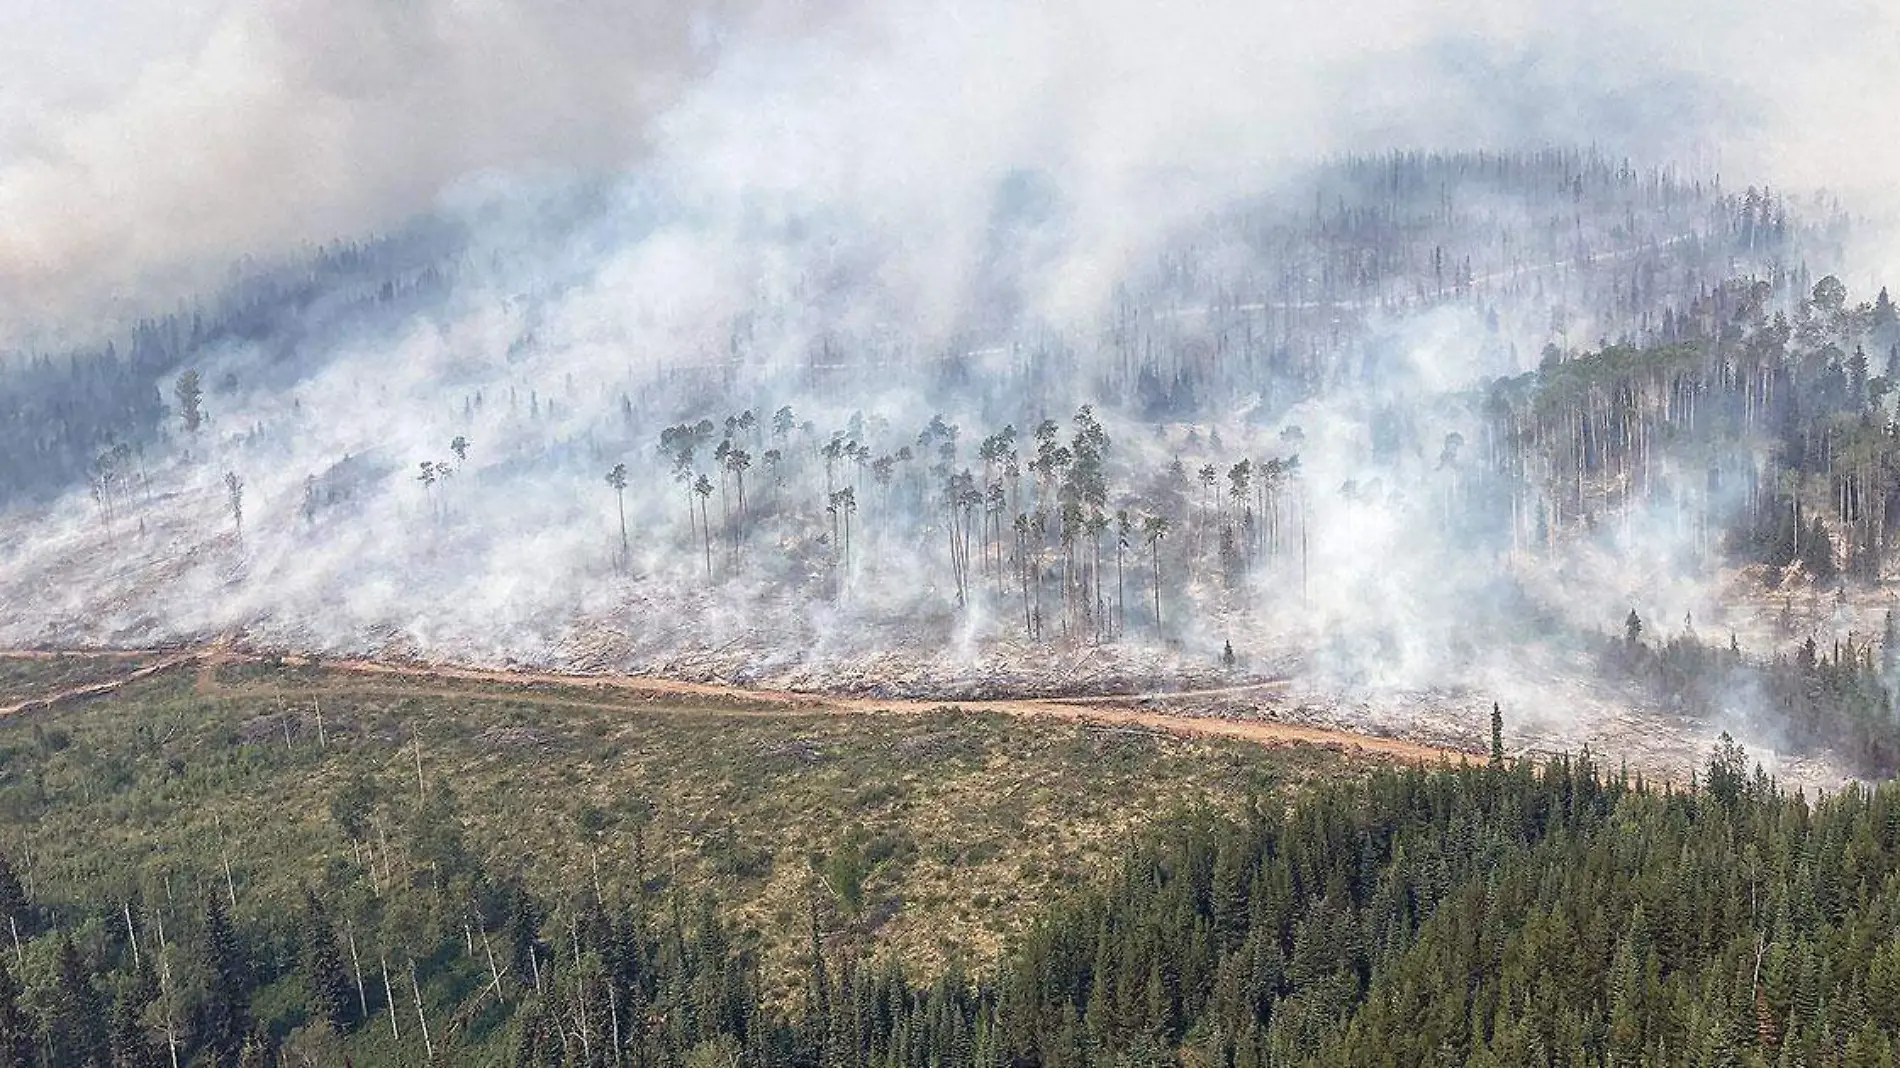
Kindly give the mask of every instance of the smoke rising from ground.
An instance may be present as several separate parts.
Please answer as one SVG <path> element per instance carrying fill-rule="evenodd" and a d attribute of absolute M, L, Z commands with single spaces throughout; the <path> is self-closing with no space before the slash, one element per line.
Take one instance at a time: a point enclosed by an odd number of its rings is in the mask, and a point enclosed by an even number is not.
<path fill-rule="evenodd" d="M 1877 130 L 1896 78 L 1884 57 L 1900 18 L 1883 6 L 1835 2 L 1790 14 L 1724 5 L 1437 3 L 1379 0 L 1343 9 L 1286 3 L 1041 3 L 743 5 L 739 3 L 385 4 L 271 1 L 177 6 L 164 22 L 91 4 L 13 13 L 4 59 L 15 76 L 0 93 L 0 308 L 16 334 L 97 316 L 102 302 L 125 313 L 167 304 L 237 259 L 387 228 L 432 205 L 473 173 L 602 173 L 647 165 L 694 170 L 711 195 L 750 202 L 782 195 L 846 205 L 953 264 L 984 191 L 1011 168 L 1049 172 L 1069 197 L 1076 240 L 1047 285 L 1053 309 L 1087 300 L 1159 231 L 1265 185 L 1290 162 L 1397 145 L 1513 148 L 1544 143 L 1586 144 L 1774 181 L 1873 189 L 1891 161 Z"/>
<path fill-rule="evenodd" d="M 1253 671 L 1292 665 L 1322 682 L 1390 693 L 1460 683 L 1514 694 L 1522 645 L 1499 645 L 1521 598 L 1562 607 L 1571 628 L 1612 624 L 1631 603 L 1665 620 L 1707 612 L 1709 584 L 1677 575 L 1686 533 L 1654 514 L 1635 517 L 1620 548 L 1523 575 L 1509 566 L 1538 537 L 1531 501 L 1485 532 L 1462 520 L 1486 443 L 1478 386 L 1532 367 L 1544 342 L 1575 348 L 1641 330 L 1633 285 L 1659 308 L 1734 269 L 1702 192 L 1651 196 L 1600 168 L 1586 189 L 1458 187 L 1384 275 L 1369 281 L 1351 238 L 1326 246 L 1305 229 L 1338 201 L 1371 194 L 1314 161 L 1396 145 L 1505 150 L 1593 142 L 1642 162 L 1681 160 L 1685 177 L 1862 185 L 1866 95 L 1833 100 L 1824 86 L 1887 84 L 1873 46 L 1893 14 L 1811 9 L 1797 26 L 1722 7 L 1444 5 L 1388 0 L 1342 12 L 1288 4 L 827 4 L 787 11 L 740 6 L 286 3 L 219 8 L 84 91 L 8 95 L 0 139 L 0 312 L 16 335 L 80 333 L 98 307 L 131 311 L 203 288 L 233 258 L 387 229 L 432 210 L 463 234 L 446 286 L 389 319 L 304 308 L 289 355 L 268 339 L 222 340 L 184 358 L 205 380 L 208 427 L 186 434 L 174 410 L 117 490 L 72 493 L 0 549 L 8 640 L 134 642 L 239 631 L 264 642 L 329 651 L 376 649 L 824 685 L 874 684 L 907 671 L 926 692 L 999 676 L 1021 682 L 1205 670 L 1229 641 Z M 955 468 L 979 470 L 977 438 L 1054 417 L 1066 443 L 1081 405 L 1097 404 L 1111 440 L 1108 508 L 1169 516 L 1156 621 L 1142 536 L 1133 538 L 1113 651 L 1063 633 L 1101 627 L 981 566 L 959 597 L 945 511 L 918 432 L 937 414 L 963 431 Z M 703 443 L 690 467 L 722 483 L 716 495 L 690 496 L 656 446 L 663 426 L 784 406 L 801 426 L 750 437 L 752 510 L 740 508 Z M 1229 576 L 1218 541 L 1230 465 L 1300 456 L 1304 491 L 1286 496 L 1287 537 Z M 1144 401 L 1136 363 L 1153 358 L 1186 383 L 1204 366 L 1258 360 L 1254 378 Z M 846 483 L 857 491 L 856 543 L 845 549 L 824 497 Z M 827 476 L 821 449 L 840 430 L 871 453 Z M 1045 533 L 1038 547 L 1052 597 L 1073 567 Z M 921 455 L 884 486 L 868 462 L 909 447 Z M 632 471 L 623 501 L 601 479 L 619 461 Z M 1211 500 L 1192 476 L 1202 463 L 1219 466 Z M 617 564 L 621 504 L 632 544 Z M 1027 496 L 1053 520 L 1057 494 Z M 234 516 L 225 473 L 244 480 Z M 453 472 L 423 483 L 421 461 Z"/>

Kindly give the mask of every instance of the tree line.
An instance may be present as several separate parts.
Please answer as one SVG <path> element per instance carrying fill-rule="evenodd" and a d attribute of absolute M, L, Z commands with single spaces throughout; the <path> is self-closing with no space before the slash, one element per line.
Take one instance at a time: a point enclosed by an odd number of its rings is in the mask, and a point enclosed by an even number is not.
<path fill-rule="evenodd" d="M 545 898 L 453 851 L 453 800 L 435 813 L 442 848 L 409 891 L 368 912 L 336 888 L 311 888 L 294 907 L 239 919 L 215 875 L 189 903 L 38 906 L 0 862 L 0 901 L 13 943 L 0 956 L 0 1065 L 493 1063 L 520 1065 L 737 1065 L 743 1068 L 1030 1068 L 1186 1064 L 1247 1068 L 1306 1065 L 1891 1065 L 1900 1041 L 1900 785 L 1848 789 L 1816 800 L 1782 790 L 1725 737 L 1689 784 L 1658 784 L 1599 766 L 1588 753 L 1536 763 L 1507 761 L 1497 734 L 1486 765 L 1397 769 L 1304 787 L 1294 798 L 1252 797 L 1237 816 L 1187 811 L 1140 835 L 1116 871 L 1048 912 L 993 968 L 917 976 L 830 931 L 836 907 L 813 878 L 804 976 L 790 996 L 768 992 L 755 960 L 708 899 L 686 900 L 653 871 L 608 894 L 580 879 L 568 894 Z"/>

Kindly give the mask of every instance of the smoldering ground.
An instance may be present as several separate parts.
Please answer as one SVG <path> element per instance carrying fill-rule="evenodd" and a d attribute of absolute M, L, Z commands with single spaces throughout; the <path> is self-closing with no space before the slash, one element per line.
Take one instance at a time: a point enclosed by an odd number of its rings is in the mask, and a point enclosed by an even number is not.
<path fill-rule="evenodd" d="M 1268 185 L 1275 170 L 1337 153 L 1407 146 L 1462 148 L 1581 144 L 1764 182 L 1878 192 L 1885 139 L 1864 137 L 1895 86 L 1884 52 L 1900 17 L 1878 5 L 1830 3 L 1801 13 L 1713 4 L 1443 4 L 1380 0 L 1344 12 L 1291 3 L 1172 6 L 1147 3 L 759 4 L 316 4 L 293 0 L 170 5 L 161 18 L 98 1 L 6 13 L 0 109 L 0 287 L 13 333 L 55 334 L 106 309 L 123 316 L 170 306 L 235 260 L 391 228 L 475 173 L 608 173 L 635 166 L 690 167 L 734 198 L 781 193 L 852 206 L 951 270 L 998 175 L 1016 167 L 1054 173 L 1074 206 L 1073 248 L 1046 281 L 1052 299 L 1086 300 L 1176 222 Z"/>
<path fill-rule="evenodd" d="M 459 231 L 445 290 L 374 326 L 303 307 L 295 346 L 229 341 L 182 358 L 209 384 L 207 429 L 147 434 L 137 477 L 18 519 L 3 558 L 13 639 L 126 642 L 241 630 L 263 641 L 320 649 L 404 648 L 432 655 L 637 668 L 825 683 L 894 657 L 927 686 L 1025 670 L 1110 640 L 1132 673 L 1209 669 L 1227 642 L 1247 661 L 1390 690 L 1497 677 L 1475 636 L 1515 620 L 1523 515 L 1478 534 L 1463 520 L 1454 433 L 1475 452 L 1485 435 L 1470 389 L 1531 366 L 1548 340 L 1581 345 L 1640 327 L 1610 291 L 1646 266 L 1662 303 L 1734 266 L 1714 247 L 1713 172 L 1856 186 L 1876 161 L 1844 138 L 1865 105 L 1824 95 L 1816 70 L 1874 85 L 1888 77 L 1873 45 L 1894 15 L 1842 8 L 1785 27 L 1768 16 L 1682 9 L 1384 3 L 1342 18 L 1292 5 L 815 5 L 806 9 L 251 4 L 208 12 L 154 55 L 138 49 L 87 91 L 6 97 L 0 261 L 14 337 L 68 338 L 200 288 L 238 255 L 295 263 L 300 244 L 389 229 L 427 211 Z M 964 435 L 949 473 L 975 468 L 978 437 L 1070 416 L 1094 403 L 1110 436 L 1107 510 L 1171 518 L 1173 532 L 1123 549 L 1112 627 L 1100 568 L 1041 532 L 1035 568 L 1089 577 L 1084 614 L 1052 576 L 1027 615 L 1012 531 L 962 566 L 926 455 L 884 487 L 870 470 L 940 415 Z M 1352 278 L 1353 250 L 1298 237 L 1342 195 L 1313 160 L 1404 144 L 1505 150 L 1597 141 L 1635 164 L 1686 159 L 1679 201 L 1592 179 L 1590 194 L 1447 186 L 1435 241 L 1414 240 L 1374 284 Z M 689 467 L 721 482 L 719 500 L 689 494 L 656 444 L 664 425 L 783 407 L 799 424 L 781 440 L 757 434 L 748 507 L 703 446 Z M 1264 356 L 1254 379 L 1130 404 L 1144 358 L 1191 378 L 1233 339 L 1338 370 L 1317 394 L 1285 389 L 1286 364 Z M 1221 545 L 1231 467 L 1300 458 L 1300 476 L 1234 550 Z M 1651 588 L 1623 573 L 1561 578 L 1551 597 L 1580 628 Z M 1451 249 L 1450 308 L 1420 313 L 1419 286 L 1448 286 L 1432 248 Z M 848 477 L 857 503 L 855 553 L 829 503 Z M 868 454 L 826 473 L 822 451 L 839 430 Z M 1218 465 L 1214 494 L 1168 474 Z M 1023 491 L 1060 528 L 1058 491 Z M 620 462 L 632 472 L 623 494 L 601 481 Z"/>

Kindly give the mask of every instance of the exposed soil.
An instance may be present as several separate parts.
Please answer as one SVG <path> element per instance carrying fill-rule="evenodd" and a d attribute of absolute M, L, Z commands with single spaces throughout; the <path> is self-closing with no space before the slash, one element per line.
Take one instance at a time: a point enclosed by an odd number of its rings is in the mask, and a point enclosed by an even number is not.
<path fill-rule="evenodd" d="M 1155 701 L 1234 696 L 1283 689 L 1285 680 L 1264 680 L 1241 685 L 1129 695 L 941 701 L 827 696 L 774 689 L 755 689 L 641 676 L 577 675 L 543 671 L 518 671 L 355 659 L 321 661 L 321 666 L 333 676 L 408 681 L 387 688 L 391 693 L 472 699 L 521 700 L 571 707 L 625 709 L 633 697 L 687 698 L 735 712 L 765 712 L 773 715 L 922 714 L 953 705 L 959 709 L 1029 718 L 1042 717 L 1119 729 L 1160 731 L 1181 736 L 1215 736 L 1239 739 L 1267 746 L 1315 745 L 1409 761 L 1455 761 L 1473 756 L 1463 750 L 1331 728 L 1212 715 L 1186 715 L 1133 706 Z M 266 658 L 239 651 L 222 642 L 195 650 L 169 653 L 119 678 L 39 696 L 0 710 L 3 717 L 110 693 L 130 683 L 188 663 L 196 664 L 195 688 L 206 696 L 244 688 L 218 679 L 218 668 L 224 664 L 265 662 Z M 486 693 L 427 685 L 431 682 L 471 682 L 512 687 L 545 686 L 563 690 L 555 694 Z M 364 685 L 333 677 L 310 688 L 318 692 L 363 691 Z M 53 656 L 57 653 L 34 651 L 0 651 L 0 656 Z M 601 693 L 599 701 L 573 696 L 576 690 Z"/>

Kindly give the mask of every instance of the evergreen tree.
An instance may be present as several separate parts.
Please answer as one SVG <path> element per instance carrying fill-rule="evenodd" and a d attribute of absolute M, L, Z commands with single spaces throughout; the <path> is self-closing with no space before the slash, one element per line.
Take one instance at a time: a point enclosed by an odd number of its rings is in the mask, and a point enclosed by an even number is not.
<path fill-rule="evenodd" d="M 310 995 L 310 1008 L 314 1016 L 324 1021 L 335 1032 L 347 1031 L 356 1021 L 358 999 L 344 969 L 334 930 L 323 907 L 313 892 L 306 890 L 304 921 L 300 932 L 303 940 L 302 966 Z"/>
<path fill-rule="evenodd" d="M 105 1059 L 106 1043 L 105 1020 L 100 996 L 93 984 L 91 969 L 83 959 L 69 935 L 60 935 L 55 962 L 55 998 L 47 1025 L 52 1047 L 63 1062 L 78 1065 L 102 1064 Z"/>
<path fill-rule="evenodd" d="M 203 392 L 199 371 L 192 369 L 187 369 L 179 375 L 175 383 L 174 392 L 178 401 L 182 425 L 187 434 L 196 434 L 204 420 L 201 404 Z"/>
<path fill-rule="evenodd" d="M 33 1068 L 36 1058 L 36 1025 L 22 1003 L 23 992 L 8 966 L 9 954 L 0 954 L 0 1068 Z"/>
<path fill-rule="evenodd" d="M 145 1003 L 133 995 L 119 998 L 114 1004 L 110 1027 L 109 1050 L 111 1068 L 159 1068 L 159 1052 L 152 1044 L 141 1021 L 141 1014 Z"/>
<path fill-rule="evenodd" d="M 211 890 L 205 897 L 203 954 L 210 973 L 202 1009 L 203 1043 L 222 1058 L 234 1060 L 239 1056 L 250 1028 L 248 972 L 238 936 L 225 909 L 224 900 Z"/>
<path fill-rule="evenodd" d="M 32 921 L 31 908 L 22 884 L 5 853 L 0 851 L 0 937 L 11 938 L 7 925 L 10 919 L 22 939 L 36 933 Z"/>

